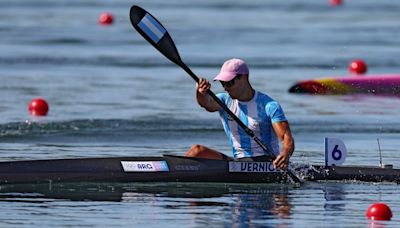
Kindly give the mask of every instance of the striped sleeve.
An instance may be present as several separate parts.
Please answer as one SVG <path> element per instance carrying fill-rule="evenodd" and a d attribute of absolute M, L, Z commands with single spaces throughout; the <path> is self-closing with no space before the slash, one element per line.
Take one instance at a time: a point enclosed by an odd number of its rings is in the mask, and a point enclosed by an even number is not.
<path fill-rule="evenodd" d="M 275 123 L 285 121 L 287 121 L 287 119 L 284 113 L 282 108 L 279 103 L 275 101 L 270 101 L 266 106 L 266 112 L 269 117 L 270 117 L 271 121 L 271 123 Z"/>

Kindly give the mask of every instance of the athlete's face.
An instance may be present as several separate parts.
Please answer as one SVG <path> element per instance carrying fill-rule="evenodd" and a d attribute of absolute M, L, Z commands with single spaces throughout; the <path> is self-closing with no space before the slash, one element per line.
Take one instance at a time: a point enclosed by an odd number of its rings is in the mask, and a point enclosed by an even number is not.
<path fill-rule="evenodd" d="M 242 77 L 242 75 L 238 74 L 231 80 L 229 81 L 220 81 L 221 85 L 225 88 L 228 88 L 234 86 L 236 81 Z"/>
<path fill-rule="evenodd" d="M 235 78 L 230 81 L 226 82 L 222 82 L 221 80 L 221 83 L 225 90 L 231 97 L 231 98 L 236 99 L 242 94 L 243 88 L 242 90 L 243 84 L 243 76 L 236 76 Z"/>

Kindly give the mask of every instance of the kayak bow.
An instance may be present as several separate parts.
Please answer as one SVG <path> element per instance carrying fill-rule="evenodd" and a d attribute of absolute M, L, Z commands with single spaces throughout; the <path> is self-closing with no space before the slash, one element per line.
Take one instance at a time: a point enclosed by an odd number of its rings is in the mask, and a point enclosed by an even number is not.
<path fill-rule="evenodd" d="M 375 75 L 335 77 L 327 77 L 318 79 L 308 80 L 299 81 L 289 88 L 289 93 L 298 93 L 318 95 L 335 95 L 358 94 L 366 94 L 383 95 L 400 96 L 400 74 L 388 74 L 386 75 Z"/>

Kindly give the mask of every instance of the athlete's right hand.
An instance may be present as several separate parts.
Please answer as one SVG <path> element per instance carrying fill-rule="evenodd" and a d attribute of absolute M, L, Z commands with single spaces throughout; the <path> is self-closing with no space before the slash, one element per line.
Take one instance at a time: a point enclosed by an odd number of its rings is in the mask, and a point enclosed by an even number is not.
<path fill-rule="evenodd" d="M 204 78 L 200 78 L 198 83 L 196 85 L 197 92 L 203 95 L 205 95 L 206 94 L 209 89 L 210 91 L 211 86 L 210 82 L 206 79 Z"/>

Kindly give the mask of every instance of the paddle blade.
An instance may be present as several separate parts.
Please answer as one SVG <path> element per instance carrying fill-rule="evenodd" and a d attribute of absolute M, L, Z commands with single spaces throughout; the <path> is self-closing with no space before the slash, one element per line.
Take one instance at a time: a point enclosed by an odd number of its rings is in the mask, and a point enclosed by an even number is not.
<path fill-rule="evenodd" d="M 172 39 L 162 24 L 153 16 L 141 7 L 135 5 L 131 7 L 130 14 L 130 20 L 134 28 L 151 44 L 158 50 L 166 57 L 178 65 L 182 66 L 183 63 L 180 57 L 177 49 Z"/>

